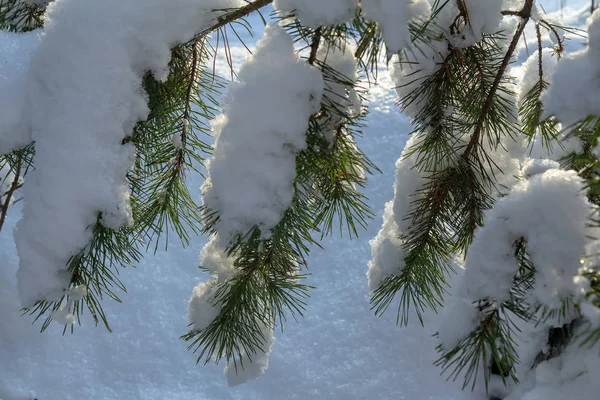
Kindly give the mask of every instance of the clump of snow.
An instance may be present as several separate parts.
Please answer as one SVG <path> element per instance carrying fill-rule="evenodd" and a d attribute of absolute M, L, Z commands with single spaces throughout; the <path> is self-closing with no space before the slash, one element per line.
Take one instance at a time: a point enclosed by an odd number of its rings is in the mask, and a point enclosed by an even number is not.
<path fill-rule="evenodd" d="M 387 277 L 400 274 L 405 265 L 404 260 L 404 256 L 402 234 L 397 225 L 394 218 L 393 207 L 393 202 L 388 202 L 385 206 L 382 228 L 377 235 L 370 243 L 371 247 L 372 257 L 368 264 L 368 270 L 367 274 L 369 289 L 371 291 L 375 291 L 383 281 Z"/>
<path fill-rule="evenodd" d="M 190 329 L 193 331 L 200 331 L 207 328 L 210 324 L 218 315 L 220 311 L 220 306 L 217 305 L 214 297 L 218 287 L 218 280 L 213 278 L 206 282 L 201 282 L 192 290 L 192 296 L 189 301 L 189 306 L 188 319 L 190 322 Z"/>
<path fill-rule="evenodd" d="M 534 301 L 552 307 L 560 304 L 560 300 L 573 292 L 572 278 L 577 275 L 581 255 L 584 254 L 588 233 L 585 227 L 591 212 L 591 208 L 583 190 L 583 183 L 575 171 L 564 171 L 557 169 L 550 169 L 517 184 L 508 196 L 499 200 L 495 207 L 487 214 L 485 226 L 477 234 L 467 259 L 466 290 L 470 298 L 474 300 L 490 297 L 500 302 L 508 298 L 510 285 L 516 271 L 512 244 L 522 236 L 526 241 L 528 254 L 536 268 L 536 280 L 533 296 Z"/>
<path fill-rule="evenodd" d="M 207 165 L 209 177 L 202 187 L 204 205 L 210 210 L 218 213 L 219 217 L 215 227 L 226 247 L 239 234 L 245 234 L 254 227 L 258 227 L 265 235 L 278 224 L 284 213 L 291 205 L 294 194 L 294 181 L 296 174 L 296 154 L 306 146 L 306 133 L 310 116 L 319 110 L 323 88 L 323 80 L 320 71 L 301 60 L 295 52 L 292 39 L 282 28 L 272 24 L 266 27 L 265 35 L 257 45 L 255 53 L 241 68 L 238 75 L 238 82 L 232 83 L 230 91 L 222 103 L 223 113 L 213 121 L 212 126 L 216 141 L 214 155 Z"/>
<path fill-rule="evenodd" d="M 524 99 L 527 94 L 540 82 L 539 69 L 539 51 L 537 50 L 531 54 L 523 65 L 523 74 L 519 83 L 519 92 L 518 96 L 520 100 Z M 542 52 L 542 74 L 543 80 L 547 83 L 551 81 L 552 77 L 558 63 L 558 57 L 552 49 L 544 48 Z"/>
<path fill-rule="evenodd" d="M 5 154 L 14 149 L 25 146 L 32 141 L 31 132 L 24 127 L 22 119 L 23 109 L 25 103 L 25 96 L 27 84 L 27 76 L 32 56 L 41 37 L 41 31 L 36 31 L 25 33 L 16 33 L 0 31 L 0 150 L 0 154 Z"/>
<path fill-rule="evenodd" d="M 503 1 L 499 0 L 462 0 L 462 2 L 466 8 L 466 11 L 468 19 L 468 28 L 476 41 L 480 40 L 484 34 L 492 34 L 497 33 L 500 25 L 503 19 L 501 12 L 503 9 Z"/>
<path fill-rule="evenodd" d="M 588 34 L 589 44 L 588 48 L 566 55 L 558 65 L 552 79 L 551 87 L 542 98 L 545 108 L 545 116 L 555 115 L 564 126 L 568 126 L 589 116 L 600 114 L 600 97 L 597 95 L 600 91 L 600 33 L 600 10 L 596 10 L 588 20 Z"/>
<path fill-rule="evenodd" d="M 354 56 L 355 48 L 349 42 L 344 42 L 341 46 L 341 48 L 336 45 L 326 46 L 321 46 L 317 53 L 317 60 L 334 70 L 339 81 L 329 79 L 325 80 L 325 89 L 323 95 L 324 98 L 329 99 L 331 103 L 335 103 L 337 107 L 344 109 L 349 109 L 351 115 L 357 115 L 361 110 L 362 102 L 354 86 L 353 85 L 358 81 L 357 60 Z"/>
<path fill-rule="evenodd" d="M 534 159 L 530 158 L 525 161 L 522 170 L 522 176 L 528 179 L 535 175 L 541 174 L 549 170 L 554 169 L 560 169 L 560 164 L 554 160 L 546 159 Z"/>
<path fill-rule="evenodd" d="M 142 77 L 149 70 L 159 79 L 166 77 L 172 46 L 188 40 L 214 23 L 220 12 L 212 11 L 242 4 L 236 0 L 143 0 L 133 1 L 111 0 L 61 0 L 50 3 L 45 18 L 45 31 L 31 61 L 26 90 L 24 121 L 36 143 L 36 169 L 32 171 L 24 192 L 23 216 L 16 229 L 15 238 L 20 258 L 19 285 L 23 306 L 30 306 L 39 299 L 51 300 L 61 296 L 70 279 L 66 266 L 70 258 L 89 243 L 92 234 L 89 227 L 95 224 L 99 212 L 103 214 L 103 223 L 115 229 L 131 221 L 128 189 L 124 183 L 127 170 L 132 166 L 135 157 L 133 145 L 122 145 L 122 139 L 131 133 L 135 124 L 148 116 L 147 97 L 142 88 Z"/>
<path fill-rule="evenodd" d="M 488 298 L 498 304 L 510 299 L 510 290 L 518 265 L 513 244 L 522 237 L 526 242 L 528 255 L 536 268 L 535 285 L 530 295 L 532 304 L 542 304 L 552 308 L 559 308 L 562 300 L 577 291 L 573 279 L 578 273 L 581 257 L 589 240 L 586 225 L 592 210 L 583 190 L 583 182 L 576 172 L 554 169 L 540 170 L 545 167 L 541 162 L 527 168 L 529 178 L 516 184 L 508 195 L 498 200 L 494 208 L 486 214 L 484 226 L 477 231 L 466 260 L 466 269 L 460 292 L 466 306 L 454 307 L 446 318 L 455 318 L 462 312 L 470 312 L 471 303 Z"/>
<path fill-rule="evenodd" d="M 219 314 L 222 306 L 215 297 L 220 288 L 219 284 L 224 283 L 237 272 L 233 265 L 234 258 L 227 255 L 224 249 L 220 248 L 216 234 L 203 249 L 201 255 L 201 265 L 210 272 L 212 278 L 205 282 L 199 283 L 193 290 L 189 303 L 188 319 L 190 323 L 190 330 L 199 332 L 207 328 Z M 235 386 L 257 378 L 264 374 L 269 364 L 269 357 L 274 340 L 274 326 L 261 321 L 260 325 L 263 342 L 260 348 L 254 353 L 248 354 L 244 351 L 233 361 L 229 362 L 224 371 L 229 386 Z M 270 320 L 269 316 L 255 316 L 259 318 Z"/>
<path fill-rule="evenodd" d="M 293 13 L 305 26 L 315 29 L 323 25 L 333 25 L 342 24 L 350 20 L 354 15 L 357 6 L 358 0 L 329 0 L 325 1 L 321 0 L 275 0 L 273 5 L 275 10 L 285 15 Z"/>
<path fill-rule="evenodd" d="M 381 30 L 389 53 L 395 53 L 407 47 L 411 44 L 411 36 L 408 28 L 410 20 L 423 20 L 429 17 L 431 10 L 430 3 L 426 0 L 361 0 L 361 7 L 366 18 L 377 23 L 380 30 Z"/>
<path fill-rule="evenodd" d="M 360 114 L 362 106 L 362 100 L 357 92 L 355 85 L 358 80 L 357 61 L 354 55 L 355 48 L 348 42 L 344 42 L 339 48 L 337 45 L 325 46 L 321 46 L 317 53 L 317 59 L 320 63 L 324 64 L 324 68 L 331 69 L 324 80 L 324 88 L 322 102 L 330 111 L 324 118 L 328 119 L 320 122 L 321 128 L 330 144 L 333 145 L 338 128 L 345 117 L 353 117 Z"/>
<path fill-rule="evenodd" d="M 391 75 L 402 110 L 409 118 L 415 118 L 419 113 L 423 106 L 422 101 L 414 101 L 409 97 L 407 102 L 407 97 L 418 88 L 424 78 L 438 70 L 442 65 L 445 58 L 449 53 L 447 42 L 443 40 L 434 41 L 416 51 L 410 52 L 410 58 L 407 60 L 394 56 L 392 66 Z"/>
<path fill-rule="evenodd" d="M 84 285 L 80 285 L 73 287 L 68 291 L 69 299 L 75 301 L 79 301 L 83 299 L 88 293 L 88 288 Z"/>
<path fill-rule="evenodd" d="M 257 349 L 255 353 L 250 355 L 246 354 L 243 355 L 244 359 L 240 365 L 236 366 L 230 363 L 225 369 L 225 373 L 227 380 L 228 386 L 236 386 L 244 383 L 250 380 L 255 379 L 263 375 L 269 367 L 269 357 L 274 341 L 274 329 L 272 324 L 264 324 L 263 322 L 261 332 L 262 332 L 263 342 L 260 349 Z"/>
<path fill-rule="evenodd" d="M 416 156 L 406 157 L 417 139 L 417 135 L 413 135 L 407 142 L 401 157 L 396 161 L 396 178 L 394 186 L 394 200 L 385 205 L 382 228 L 374 239 L 370 241 L 372 258 L 369 262 L 367 275 L 369 283 L 369 289 L 372 291 L 376 290 L 383 280 L 387 277 L 400 274 L 405 265 L 404 258 L 403 241 L 402 237 L 410 228 L 411 222 L 408 216 L 411 204 L 416 198 L 416 191 L 423 186 L 424 180 L 415 166 Z"/>
<path fill-rule="evenodd" d="M 557 357 L 543 362 L 534 369 L 527 371 L 520 383 L 505 400 L 562 400 L 566 398 L 577 399 L 585 399 L 597 397 L 600 386 L 597 377 L 597 372 L 600 368 L 600 360 L 597 349 L 579 345 L 575 340 Z M 586 334 L 581 327 L 575 327 L 574 338 L 581 334 Z"/>

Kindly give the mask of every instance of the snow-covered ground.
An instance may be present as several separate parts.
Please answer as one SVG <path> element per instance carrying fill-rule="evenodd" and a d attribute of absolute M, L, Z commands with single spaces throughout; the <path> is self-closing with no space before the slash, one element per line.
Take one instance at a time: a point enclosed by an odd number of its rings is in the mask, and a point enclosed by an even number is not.
<path fill-rule="evenodd" d="M 91 399 L 121 400 L 126 399 L 163 400 L 196 399 L 412 399 L 422 400 L 483 399 L 483 393 L 462 392 L 459 383 L 447 382 L 431 364 L 436 357 L 432 335 L 436 330 L 437 316 L 428 314 L 426 327 L 422 328 L 414 317 L 408 328 L 396 327 L 394 309 L 379 319 L 370 311 L 365 271 L 370 255 L 369 240 L 375 236 L 380 226 L 384 203 L 393 197 L 394 162 L 401 152 L 411 127 L 395 106 L 391 82 L 383 72 L 379 87 L 373 88 L 368 125 L 358 144 L 384 172 L 371 177 L 366 193 L 377 216 L 357 240 L 336 237 L 324 240 L 324 250 L 315 249 L 308 261 L 312 274 L 307 282 L 317 287 L 309 300 L 305 319 L 287 324 L 284 332 L 277 331 L 268 372 L 261 379 L 233 388 L 227 388 L 222 365 L 196 366 L 194 357 L 178 337 L 187 331 L 187 303 L 193 287 L 207 277 L 197 268 L 199 251 L 207 238 L 198 237 L 185 249 L 175 245 L 155 255 L 149 253 L 136 269 L 123 270 L 121 278 L 128 288 L 121 305 L 107 300 L 104 305 L 114 332 L 109 333 L 87 321 L 72 335 L 62 336 L 62 327 L 54 326 L 42 335 L 38 325 L 31 326 L 31 318 L 21 317 L 15 276 L 18 264 L 12 229 L 20 216 L 20 202 L 11 209 L 5 229 L 0 234 L 0 400 L 23 400 L 35 397 L 42 400 Z M 579 20 L 571 8 L 564 11 L 566 26 Z M 542 1 L 547 11 L 556 10 L 561 0 Z M 244 55 L 244 47 L 233 48 L 238 67 Z M 190 184 L 199 199 L 201 180 L 190 179 Z M 569 4 L 577 9 L 588 4 L 588 0 L 578 0 Z"/>

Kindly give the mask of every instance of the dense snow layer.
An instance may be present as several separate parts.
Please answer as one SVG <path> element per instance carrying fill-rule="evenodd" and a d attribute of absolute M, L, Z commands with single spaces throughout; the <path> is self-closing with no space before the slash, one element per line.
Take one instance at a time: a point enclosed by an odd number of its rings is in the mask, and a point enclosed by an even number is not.
<path fill-rule="evenodd" d="M 212 129 L 216 140 L 214 154 L 207 166 L 209 177 L 203 186 L 203 205 L 212 212 L 218 212 L 219 219 L 215 227 L 224 246 L 229 246 L 237 235 L 244 235 L 254 227 L 258 227 L 265 236 L 277 225 L 292 202 L 294 193 L 294 181 L 296 174 L 296 154 L 306 147 L 306 133 L 310 116 L 319 110 L 323 89 L 323 79 L 320 71 L 299 58 L 295 52 L 292 39 L 282 28 L 272 24 L 267 26 L 264 38 L 258 42 L 255 54 L 240 69 L 237 82 L 231 84 L 229 93 L 222 103 L 223 113 L 212 122 Z"/>
<path fill-rule="evenodd" d="M 40 39 L 40 31 L 21 34 L 0 31 L 0 154 L 5 154 L 14 149 L 26 145 L 31 142 L 31 133 L 25 129 L 22 123 L 22 115 L 25 99 L 26 79 L 32 54 Z"/>
<path fill-rule="evenodd" d="M 407 0 L 361 0 L 361 6 L 366 18 L 377 23 L 379 28 L 382 32 L 388 52 L 395 53 L 409 45 L 411 37 L 408 28 L 409 22 L 414 19 L 417 20 L 428 17 L 431 11 L 431 7 L 428 0 L 417 0 L 413 1 Z"/>
<path fill-rule="evenodd" d="M 15 239 L 20 259 L 19 288 L 23 305 L 28 307 L 41 298 L 52 300 L 62 295 L 70 280 L 66 267 L 69 259 L 88 244 L 92 234 L 89 227 L 94 225 L 101 211 L 103 224 L 115 229 L 132 222 L 128 189 L 124 183 L 126 173 L 134 161 L 134 145 L 122 145 L 122 140 L 131 133 L 135 124 L 147 116 L 146 96 L 141 87 L 144 74 L 149 70 L 158 78 L 165 78 L 173 44 L 188 40 L 214 22 L 217 15 L 211 9 L 238 4 L 237 0 L 174 0 L 167 2 L 160 0 L 125 1 L 121 0 L 59 0 L 50 4 L 46 15 L 44 33 L 32 59 L 27 88 L 24 121 L 36 143 L 35 169 L 30 174 L 24 190 L 23 217 L 16 228 Z"/>
<path fill-rule="evenodd" d="M 566 126 L 570 125 L 591 115 L 597 114 L 600 109 L 600 67 L 600 9 L 596 11 L 588 20 L 588 36 L 589 44 L 588 48 L 567 55 L 558 65 L 552 79 L 552 85 L 542 100 L 545 106 L 545 115 L 554 115 Z"/>
<path fill-rule="evenodd" d="M 276 11 L 285 16 L 293 14 L 306 26 L 313 28 L 317 28 L 322 25 L 334 25 L 343 23 L 350 20 L 354 15 L 357 6 L 358 0 L 329 0 L 325 1 L 321 0 L 275 0 L 273 4 Z"/>
<path fill-rule="evenodd" d="M 414 136 L 407 141 L 402 155 L 396 162 L 396 179 L 394 185 L 394 200 L 389 202 L 385 206 L 382 228 L 374 239 L 370 242 L 373 259 L 369 261 L 367 274 L 369 289 L 373 292 L 384 279 L 390 276 L 400 274 L 405 265 L 402 235 L 406 234 L 412 224 L 408 216 L 411 204 L 417 199 L 415 193 L 425 182 L 415 165 L 416 155 L 406 156 L 411 150 L 418 138 Z"/>
<path fill-rule="evenodd" d="M 449 310 L 446 319 L 452 322 L 472 313 L 475 308 L 472 303 L 489 297 L 499 303 L 509 300 L 511 286 L 518 267 L 514 254 L 514 243 L 521 238 L 525 239 L 529 257 L 536 267 L 536 281 L 530 297 L 531 304 L 544 304 L 556 309 L 560 308 L 560 300 L 575 293 L 577 289 L 572 279 L 578 275 L 581 256 L 585 251 L 590 232 L 586 228 L 592 210 L 583 191 L 583 183 L 575 171 L 566 171 L 555 169 L 557 165 L 552 163 L 530 163 L 525 174 L 531 177 L 518 183 L 508 195 L 498 200 L 494 208 L 487 213 L 483 228 L 479 229 L 469 250 L 460 292 L 464 299 Z M 474 323 L 460 326 L 461 336 L 451 332 L 440 332 L 442 342 L 448 351 L 456 345 L 456 340 L 464 338 L 475 326 L 476 319 L 468 318 Z"/>

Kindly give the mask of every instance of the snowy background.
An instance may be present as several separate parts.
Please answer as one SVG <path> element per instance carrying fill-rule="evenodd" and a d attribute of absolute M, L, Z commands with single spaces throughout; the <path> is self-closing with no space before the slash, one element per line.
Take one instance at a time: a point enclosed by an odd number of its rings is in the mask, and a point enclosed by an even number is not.
<path fill-rule="evenodd" d="M 394 163 L 402 151 L 411 126 L 396 107 L 391 81 L 383 71 L 378 86 L 372 88 L 368 126 L 358 144 L 384 172 L 371 177 L 366 193 L 377 216 L 357 240 L 336 237 L 324 240 L 324 250 L 315 249 L 308 261 L 311 275 L 307 283 L 318 287 L 311 294 L 304 321 L 288 322 L 284 332 L 277 331 L 268 372 L 261 379 L 233 388 L 227 388 L 222 365 L 195 366 L 195 358 L 178 337 L 187 331 L 187 303 L 193 287 L 207 277 L 197 268 L 199 251 L 207 238 L 197 237 L 187 249 L 171 245 L 169 250 L 147 255 L 137 268 L 123 270 L 121 277 L 129 292 L 122 296 L 123 304 L 106 301 L 104 306 L 114 332 L 109 333 L 87 321 L 71 335 L 62 336 L 62 327 L 56 325 L 43 334 L 39 334 L 39 325 L 32 326 L 29 318 L 21 317 L 15 276 L 18 264 L 12 229 L 20 217 L 20 202 L 10 210 L 7 224 L 0 234 L 0 400 L 26 400 L 35 395 L 41 400 L 86 399 L 167 399 L 433 399 L 440 400 L 485 398 L 482 393 L 461 392 L 459 383 L 447 382 L 431 364 L 437 358 L 431 334 L 436 331 L 437 317 L 429 314 L 423 329 L 414 317 L 408 328 L 396 327 L 394 309 L 379 319 L 370 312 L 365 272 L 370 255 L 369 240 L 375 236 L 380 226 L 384 203 L 393 197 Z M 581 25 L 583 12 L 588 12 L 589 0 L 570 1 L 563 13 L 565 25 Z M 238 68 L 247 53 L 243 46 L 232 48 L 235 64 Z M 562 0 L 540 1 L 548 12 L 558 10 Z M 190 177 L 189 183 L 199 200 L 201 180 Z M 251 45 L 260 34 L 261 22 L 254 17 L 255 38 L 245 37 Z M 523 46 L 517 58 L 522 62 L 527 56 Z M 226 75 L 226 63 L 217 65 Z M 571 50 L 581 45 L 573 42 Z"/>

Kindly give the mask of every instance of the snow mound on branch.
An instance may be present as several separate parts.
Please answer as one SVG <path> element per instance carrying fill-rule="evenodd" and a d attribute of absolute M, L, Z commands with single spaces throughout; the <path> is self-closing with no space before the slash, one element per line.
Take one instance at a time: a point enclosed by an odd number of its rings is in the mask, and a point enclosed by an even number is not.
<path fill-rule="evenodd" d="M 559 62 L 553 75 L 550 89 L 543 95 L 542 100 L 545 106 L 545 116 L 555 115 L 564 126 L 568 126 L 589 116 L 600 114 L 600 72 L 600 10 L 596 10 L 588 20 L 588 34 L 589 44 L 588 48 L 567 55 Z"/>
<path fill-rule="evenodd" d="M 305 26 L 315 29 L 323 25 L 335 25 L 344 23 L 350 20 L 354 15 L 357 6 L 358 0 L 329 0 L 325 1 L 321 0 L 274 0 L 274 8 L 284 15 L 293 13 Z"/>
<path fill-rule="evenodd" d="M 22 147 L 31 142 L 31 133 L 22 127 L 22 116 L 25 99 L 25 89 L 27 85 L 27 74 L 33 53 L 40 39 L 41 33 L 37 31 L 26 33 L 16 33 L 0 31 L 0 154 L 5 154 L 16 148 Z"/>
<path fill-rule="evenodd" d="M 540 80 L 539 69 L 539 51 L 537 50 L 531 54 L 523 65 L 523 75 L 520 81 L 518 96 L 520 100 L 524 99 L 528 92 L 532 90 Z M 542 77 L 545 82 L 550 82 L 553 74 L 558 63 L 558 57 L 552 49 L 548 48 L 544 48 L 542 51 Z"/>
<path fill-rule="evenodd" d="M 484 34 L 492 34 L 497 33 L 499 27 L 503 19 L 502 11 L 504 2 L 501 0 L 463 0 L 468 16 L 468 21 L 469 29 L 476 41 L 480 40 Z"/>
<path fill-rule="evenodd" d="M 358 67 L 357 60 L 354 55 L 355 49 L 349 42 L 344 42 L 339 49 L 337 46 L 321 46 L 317 53 L 317 60 L 322 63 L 324 72 L 328 69 L 331 73 L 324 75 L 330 77 L 324 79 L 324 87 L 322 104 L 332 112 L 326 114 L 320 122 L 323 132 L 330 145 L 333 146 L 338 133 L 338 129 L 346 116 L 355 116 L 361 113 L 362 105 L 362 100 L 357 91 L 355 86 L 358 80 Z M 349 141 L 353 141 L 352 137 L 348 137 Z"/>
<path fill-rule="evenodd" d="M 530 296 L 531 304 L 542 304 L 552 308 L 560 308 L 561 300 L 577 292 L 577 287 L 573 280 L 578 274 L 581 254 L 585 254 L 589 232 L 586 224 L 593 210 L 585 195 L 582 179 L 573 171 L 540 168 L 536 172 L 528 167 L 528 174 L 535 172 L 530 178 L 517 184 L 507 196 L 499 199 L 494 208 L 486 214 L 484 226 L 477 231 L 467 257 L 461 292 L 462 299 L 449 308 L 446 319 L 453 320 L 465 314 L 473 314 L 473 303 L 485 299 L 492 299 L 498 304 L 510 299 L 510 289 L 519 265 L 515 255 L 514 243 L 522 238 L 525 240 L 527 253 L 536 269 L 535 284 Z M 462 325 L 460 336 L 450 331 L 440 335 L 444 348 L 450 349 L 469 332 L 475 328 L 475 323 L 470 326 Z"/>
<path fill-rule="evenodd" d="M 264 342 L 262 343 L 261 348 L 256 350 L 256 353 L 248 355 L 249 354 L 244 354 L 245 362 L 237 367 L 230 363 L 224 370 L 227 380 L 228 386 L 236 386 L 244 383 L 250 380 L 258 378 L 265 373 L 269 365 L 269 357 L 274 341 L 274 330 L 272 326 L 262 324 L 262 334 Z"/>
<path fill-rule="evenodd" d="M 382 228 L 374 239 L 370 241 L 372 258 L 369 262 L 367 275 L 369 283 L 369 291 L 376 290 L 386 277 L 400 274 L 405 267 L 402 236 L 410 229 L 411 221 L 408 216 L 412 202 L 417 198 L 415 193 L 424 183 L 424 179 L 415 166 L 416 156 L 405 157 L 419 138 L 414 135 L 407 141 L 401 157 L 396 162 L 396 178 L 394 186 L 394 200 L 385 205 Z"/>
<path fill-rule="evenodd" d="M 36 143 L 36 169 L 31 172 L 24 193 L 23 217 L 16 228 L 15 239 L 20 259 L 19 288 L 23 305 L 30 306 L 40 299 L 52 300 L 63 294 L 71 281 L 66 266 L 71 256 L 87 246 L 92 234 L 89 228 L 95 224 L 100 212 L 105 223 L 114 229 L 131 222 L 128 189 L 124 183 L 126 173 L 135 158 L 133 145 L 122 145 L 123 139 L 131 133 L 135 124 L 148 116 L 147 97 L 142 88 L 142 77 L 149 70 L 160 80 L 166 77 L 171 56 L 170 48 L 177 43 L 186 41 L 212 24 L 219 14 L 212 11 L 241 4 L 236 0 L 102 0 L 57 0 L 49 5 L 45 19 L 45 32 L 32 59 L 26 92 L 24 121 Z"/>
<path fill-rule="evenodd" d="M 258 226 L 265 235 L 278 224 L 286 210 L 291 206 L 294 194 L 294 180 L 296 176 L 296 154 L 306 147 L 306 133 L 310 116 L 319 110 L 323 88 L 323 79 L 319 70 L 310 66 L 300 59 L 294 50 L 292 38 L 280 27 L 270 24 L 266 29 L 264 38 L 258 43 L 254 55 L 242 66 L 238 75 L 239 82 L 232 83 L 229 93 L 222 102 L 223 113 L 213 121 L 212 126 L 216 140 L 214 154 L 207 166 L 209 177 L 202 187 L 204 207 L 218 213 L 219 218 L 215 227 L 223 244 L 226 248 L 239 234 L 245 234 L 253 228 Z"/>
<path fill-rule="evenodd" d="M 389 53 L 395 53 L 409 46 L 411 42 L 411 36 L 408 29 L 408 26 L 411 19 L 423 19 L 428 18 L 432 8 L 427 0 L 361 0 L 361 7 L 366 18 L 377 23 L 382 33 Z"/>

